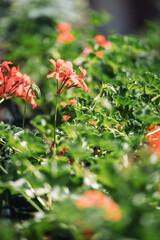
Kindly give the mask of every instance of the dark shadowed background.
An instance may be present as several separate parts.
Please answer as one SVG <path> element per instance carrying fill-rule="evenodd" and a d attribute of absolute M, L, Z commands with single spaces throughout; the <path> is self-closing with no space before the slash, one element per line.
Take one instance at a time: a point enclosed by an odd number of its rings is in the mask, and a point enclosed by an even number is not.
<path fill-rule="evenodd" d="M 113 17 L 113 21 L 106 27 L 105 26 L 101 27 L 101 31 L 104 32 L 108 29 L 114 29 L 120 33 L 123 34 L 128 34 L 136 31 L 142 28 L 144 24 L 145 20 L 153 20 L 157 18 L 159 14 L 160 8 L 160 1 L 158 0 L 89 0 L 91 7 L 96 10 L 105 10 L 110 13 Z"/>

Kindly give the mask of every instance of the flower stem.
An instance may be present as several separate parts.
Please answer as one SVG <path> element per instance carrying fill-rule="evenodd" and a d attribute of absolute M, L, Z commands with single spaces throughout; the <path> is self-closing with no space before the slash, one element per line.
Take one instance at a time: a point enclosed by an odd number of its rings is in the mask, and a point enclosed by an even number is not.
<path fill-rule="evenodd" d="M 6 144 L 6 142 L 1 139 L 0 138 L 0 143 L 1 145 L 10 147 L 11 149 L 19 153 L 22 153 L 20 150 L 14 147 L 12 147 Z M 1 149 L 0 154 L 2 150 L 3 149 Z"/>
<path fill-rule="evenodd" d="M 0 104 L 6 99 L 4 98 L 3 97 L 0 101 Z"/>
<path fill-rule="evenodd" d="M 54 146 L 54 152 L 56 155 L 56 128 L 57 114 L 58 100 L 59 95 L 57 93 L 56 102 L 55 114 L 54 121 L 54 144 L 53 142 Z"/>
<path fill-rule="evenodd" d="M 27 195 L 24 191 L 22 192 L 21 193 L 28 202 L 38 211 L 43 213 L 43 210 L 33 201 L 35 200 L 33 200 L 29 197 Z"/>
<path fill-rule="evenodd" d="M 27 91 L 25 104 L 23 117 L 22 128 L 24 129 L 25 118 L 26 114 L 27 102 L 29 92 L 31 88 L 30 86 L 29 89 Z"/>

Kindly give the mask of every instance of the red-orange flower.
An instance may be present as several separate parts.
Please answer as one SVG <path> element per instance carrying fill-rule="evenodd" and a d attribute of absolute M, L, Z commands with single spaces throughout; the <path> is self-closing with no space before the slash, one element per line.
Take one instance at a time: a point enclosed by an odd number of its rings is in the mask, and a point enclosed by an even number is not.
<path fill-rule="evenodd" d="M 76 74 L 76 76 L 79 82 L 81 87 L 82 87 L 84 91 L 88 92 L 89 88 L 88 90 L 88 87 L 84 81 L 85 76 L 86 74 L 86 70 L 81 66 L 79 66 L 79 68 L 81 71 L 81 76 L 77 76 Z"/>
<path fill-rule="evenodd" d="M 66 154 L 67 149 L 65 148 L 63 149 L 61 149 L 60 152 L 57 153 L 57 156 L 64 156 L 65 152 Z"/>
<path fill-rule="evenodd" d="M 96 35 L 95 38 L 95 42 L 99 44 L 104 44 L 106 40 L 105 36 L 101 35 Z"/>
<path fill-rule="evenodd" d="M 101 35 L 97 35 L 96 37 L 95 35 L 95 42 L 104 48 L 108 50 L 110 50 L 112 48 L 112 44 L 110 42 L 106 40 L 105 36 Z"/>
<path fill-rule="evenodd" d="M 64 107 L 68 104 L 65 102 L 61 102 L 60 105 Z"/>
<path fill-rule="evenodd" d="M 72 34 L 68 32 L 63 32 L 61 33 L 57 36 L 57 40 L 62 43 L 72 43 L 74 41 L 74 37 L 73 34 Z"/>
<path fill-rule="evenodd" d="M 71 30 L 71 25 L 65 22 L 63 22 L 57 25 L 56 26 L 55 28 L 57 31 L 62 33 L 67 32 Z"/>
<path fill-rule="evenodd" d="M 102 58 L 103 56 L 103 51 L 96 51 L 95 54 L 97 57 Z"/>
<path fill-rule="evenodd" d="M 56 77 L 57 83 L 57 94 L 61 95 L 62 93 L 70 88 L 77 87 L 81 87 L 84 91 L 88 92 L 88 88 L 84 80 L 86 74 L 86 70 L 81 66 L 79 68 L 81 71 L 81 76 L 76 75 L 76 71 L 73 70 L 73 66 L 71 62 L 70 61 L 66 61 L 59 59 L 58 59 L 56 63 L 53 59 L 48 60 L 54 65 L 55 69 L 51 73 L 47 75 L 47 79 L 48 78 Z M 61 82 L 60 85 L 59 87 L 59 82 Z"/>
<path fill-rule="evenodd" d="M 30 89 L 32 85 L 35 85 L 35 83 L 31 83 L 29 76 L 20 72 L 19 67 L 18 68 L 14 67 L 11 68 L 8 66 L 12 64 L 12 62 L 8 61 L 3 61 L 0 68 L 0 96 L 6 100 L 15 97 L 19 97 L 25 100 L 26 100 L 27 92 L 29 89 L 28 97 L 27 101 L 31 103 L 33 108 L 35 108 L 37 105 L 35 101 L 35 96 L 36 98 L 34 91 L 31 89 Z"/>
<path fill-rule="evenodd" d="M 153 125 L 153 126 L 149 128 L 147 135 L 147 140 L 150 148 L 153 153 L 155 153 L 160 159 L 160 126 L 158 125 Z"/>
<path fill-rule="evenodd" d="M 92 190 L 85 192 L 76 202 L 77 207 L 81 208 L 96 207 L 101 207 L 105 209 L 106 213 L 106 217 L 108 220 L 115 221 L 119 221 L 122 217 L 121 212 L 119 208 L 117 203 L 116 203 L 111 199 L 107 196 L 100 192 L 96 190 Z"/>
<path fill-rule="evenodd" d="M 68 121 L 70 118 L 70 116 L 65 115 L 64 117 L 64 121 Z"/>
<path fill-rule="evenodd" d="M 1 69 L 2 73 L 5 68 L 9 71 L 10 71 L 10 69 L 9 65 L 10 65 L 14 64 L 10 61 L 3 61 L 1 64 L 0 71 Z"/>
<path fill-rule="evenodd" d="M 102 47 L 108 50 L 110 50 L 112 48 L 112 44 L 108 41 L 106 39 L 105 43 L 101 44 Z"/>
<path fill-rule="evenodd" d="M 89 123 L 95 126 L 97 126 L 96 122 L 92 121 L 89 121 Z"/>
<path fill-rule="evenodd" d="M 75 99 L 71 99 L 70 101 L 70 105 L 72 105 L 77 104 L 77 100 Z"/>

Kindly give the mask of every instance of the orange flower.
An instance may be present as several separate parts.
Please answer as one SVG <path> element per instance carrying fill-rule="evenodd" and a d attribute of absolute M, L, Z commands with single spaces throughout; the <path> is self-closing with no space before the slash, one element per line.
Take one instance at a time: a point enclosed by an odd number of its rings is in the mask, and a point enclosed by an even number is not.
<path fill-rule="evenodd" d="M 160 126 L 158 125 L 153 125 L 153 126 L 149 128 L 147 135 L 147 140 L 150 148 L 153 153 L 155 153 L 160 159 Z"/>
<path fill-rule="evenodd" d="M 97 57 L 102 58 L 103 56 L 103 51 L 96 51 L 95 54 Z"/>
<path fill-rule="evenodd" d="M 66 121 L 70 119 L 72 117 L 65 115 L 64 117 L 64 121 Z"/>
<path fill-rule="evenodd" d="M 112 44 L 108 41 L 106 39 L 105 43 L 101 44 L 102 47 L 108 50 L 110 50 L 112 48 Z"/>
<path fill-rule="evenodd" d="M 65 61 L 61 59 L 58 59 L 56 63 L 53 59 L 48 60 L 54 65 L 55 69 L 56 70 L 52 70 L 52 72 L 47 75 L 47 78 L 51 78 L 56 77 L 57 83 L 57 94 L 60 95 L 65 91 L 71 88 L 76 87 L 81 87 L 84 91 L 88 92 L 88 88 L 85 82 L 84 81 L 86 73 L 86 70 L 81 66 L 79 66 L 80 72 L 81 70 L 81 74 L 80 76 L 76 75 L 76 71 L 73 70 L 73 64 L 69 61 Z M 59 87 L 59 82 L 61 82 L 60 85 Z"/>
<path fill-rule="evenodd" d="M 95 38 L 95 42 L 99 44 L 104 44 L 106 40 L 105 36 L 101 35 L 96 35 Z"/>
<path fill-rule="evenodd" d="M 88 90 L 88 87 L 84 81 L 85 76 L 86 74 L 86 70 L 81 66 L 79 66 L 79 68 L 81 72 L 81 76 L 77 76 L 79 77 L 77 78 L 80 83 L 81 86 L 84 91 L 88 92 L 89 88 Z"/>
<path fill-rule="evenodd" d="M 62 43 L 72 43 L 74 41 L 74 37 L 71 33 L 67 32 L 63 32 L 61 33 L 57 36 L 57 40 Z"/>
<path fill-rule="evenodd" d="M 115 221 L 119 221 L 122 217 L 121 212 L 119 208 L 117 203 L 116 203 L 111 199 L 107 196 L 100 192 L 96 190 L 91 190 L 86 192 L 76 201 L 76 203 L 77 207 L 81 208 L 96 207 L 100 207 L 104 208 L 107 214 L 106 213 L 106 217 L 108 220 Z"/>
<path fill-rule="evenodd" d="M 75 99 L 71 99 L 70 101 L 70 105 L 77 104 L 77 100 Z"/>
<path fill-rule="evenodd" d="M 97 123 L 93 121 L 89 121 L 89 123 L 95 126 L 97 126 Z"/>
<path fill-rule="evenodd" d="M 10 61 L 3 61 L 1 64 L 0 70 L 2 71 L 6 68 L 9 72 L 10 70 L 9 64 L 10 65 L 14 64 Z"/>
<path fill-rule="evenodd" d="M 37 105 L 35 101 L 36 96 L 34 91 L 33 88 L 35 89 L 38 88 L 35 83 L 32 83 L 29 76 L 20 72 L 19 67 L 8 67 L 13 63 L 9 61 L 4 61 L 0 66 L 0 83 L 1 81 L 0 88 L 0 96 L 6 100 L 15 97 L 19 97 L 23 99 L 24 100 L 26 100 L 26 98 L 28 90 L 29 90 L 27 101 L 31 103 L 33 108 L 35 108 Z"/>
<path fill-rule="evenodd" d="M 101 35 L 97 35 L 96 37 L 95 35 L 95 42 L 104 48 L 108 50 L 110 50 L 112 48 L 112 44 L 110 42 L 106 40 L 105 36 Z"/>
<path fill-rule="evenodd" d="M 68 104 L 65 102 L 61 102 L 60 105 L 64 107 Z"/>
<path fill-rule="evenodd" d="M 63 22 L 61 23 L 57 25 L 56 25 L 55 29 L 59 32 L 62 33 L 67 32 L 71 30 L 71 25 L 65 22 Z"/>

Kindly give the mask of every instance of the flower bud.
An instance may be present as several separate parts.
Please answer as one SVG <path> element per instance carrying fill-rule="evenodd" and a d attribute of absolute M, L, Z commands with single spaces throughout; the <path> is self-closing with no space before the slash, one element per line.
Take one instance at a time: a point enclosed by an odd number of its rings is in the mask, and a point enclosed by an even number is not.
<path fill-rule="evenodd" d="M 41 95 L 41 93 L 39 87 L 35 84 L 32 83 L 31 86 L 32 91 L 34 92 L 37 99 L 40 99 Z"/>

